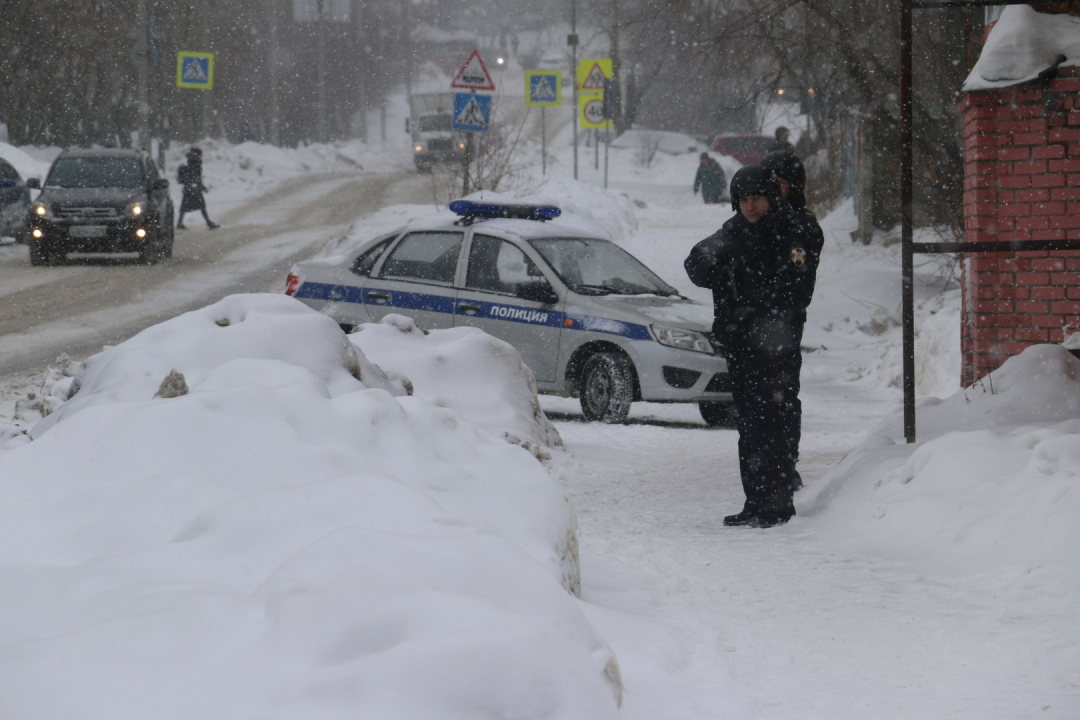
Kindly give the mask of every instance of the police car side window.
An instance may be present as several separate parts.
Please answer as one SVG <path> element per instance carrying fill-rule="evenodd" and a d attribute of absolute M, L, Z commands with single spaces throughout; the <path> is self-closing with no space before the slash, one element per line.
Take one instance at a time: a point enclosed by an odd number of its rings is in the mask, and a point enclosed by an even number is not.
<path fill-rule="evenodd" d="M 546 280 L 544 276 L 529 257 L 519 248 L 504 240 L 490 236 L 476 235 L 473 239 L 470 250 L 466 287 L 473 289 L 512 294 L 520 284 Z"/>
<path fill-rule="evenodd" d="M 369 276 L 375 264 L 394 238 L 391 237 L 378 244 L 374 247 L 359 256 L 352 266 L 351 271 L 356 274 L 363 276 Z"/>
<path fill-rule="evenodd" d="M 393 250 L 381 269 L 380 276 L 406 279 L 443 284 L 453 284 L 464 233 L 456 232 L 418 232 L 406 235 Z"/>

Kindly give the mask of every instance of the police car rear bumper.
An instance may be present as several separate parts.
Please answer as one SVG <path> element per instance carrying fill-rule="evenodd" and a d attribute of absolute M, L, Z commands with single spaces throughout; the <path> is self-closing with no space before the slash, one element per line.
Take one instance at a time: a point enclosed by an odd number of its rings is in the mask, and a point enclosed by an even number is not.
<path fill-rule="evenodd" d="M 732 400 L 726 360 L 720 356 L 669 347 L 654 341 L 632 341 L 622 345 L 634 363 L 638 378 L 642 400 L 654 402 L 725 402 Z"/>

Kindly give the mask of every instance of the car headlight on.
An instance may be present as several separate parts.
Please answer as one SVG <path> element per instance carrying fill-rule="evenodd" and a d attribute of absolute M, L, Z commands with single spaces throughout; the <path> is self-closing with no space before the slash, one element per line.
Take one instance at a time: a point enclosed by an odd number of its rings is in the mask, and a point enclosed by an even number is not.
<path fill-rule="evenodd" d="M 715 349 L 705 334 L 692 330 L 663 326 L 653 325 L 651 329 L 658 342 L 667 346 L 710 354 L 715 354 Z"/>
<path fill-rule="evenodd" d="M 144 213 L 146 209 L 143 203 L 139 201 L 137 201 L 128 205 L 125 209 L 125 214 L 131 217 L 141 217 Z"/>
<path fill-rule="evenodd" d="M 32 214 L 37 217 L 46 217 L 50 215 L 50 208 L 45 202 L 35 202 L 31 209 Z"/>
<path fill-rule="evenodd" d="M 423 147 L 420 145 L 418 145 L 414 148 L 416 152 L 421 152 L 423 151 Z"/>

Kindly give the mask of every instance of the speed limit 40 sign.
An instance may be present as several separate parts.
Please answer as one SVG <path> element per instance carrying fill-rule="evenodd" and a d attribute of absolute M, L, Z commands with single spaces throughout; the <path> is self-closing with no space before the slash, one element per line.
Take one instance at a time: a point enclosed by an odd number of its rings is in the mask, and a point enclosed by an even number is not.
<path fill-rule="evenodd" d="M 605 107 L 602 94 L 597 94 L 593 95 L 584 95 L 580 96 L 579 101 L 581 104 L 581 127 L 589 129 L 606 127 L 608 122 L 605 118 Z"/>

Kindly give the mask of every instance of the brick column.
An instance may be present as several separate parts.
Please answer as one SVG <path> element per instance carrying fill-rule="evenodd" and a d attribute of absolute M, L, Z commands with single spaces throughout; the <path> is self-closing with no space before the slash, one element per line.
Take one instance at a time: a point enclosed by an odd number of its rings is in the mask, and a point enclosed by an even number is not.
<path fill-rule="evenodd" d="M 958 105 L 965 122 L 965 174 L 964 197 L 965 239 L 970 242 L 1023 240 L 1080 239 L 1080 75 L 1076 67 L 1062 68 L 1058 79 L 1027 86 L 967 93 Z M 1033 343 L 1060 342 L 1067 332 L 1080 331 L 1080 251 L 1041 251 L 968 255 L 963 265 L 962 351 L 963 355 L 962 385 L 969 385 Z"/>

